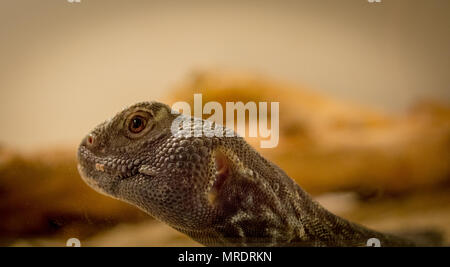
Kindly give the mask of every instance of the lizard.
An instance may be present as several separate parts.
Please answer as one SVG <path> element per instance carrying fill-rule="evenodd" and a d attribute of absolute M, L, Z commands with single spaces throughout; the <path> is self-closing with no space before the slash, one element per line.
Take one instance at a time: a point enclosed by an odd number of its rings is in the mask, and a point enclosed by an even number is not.
<path fill-rule="evenodd" d="M 279 167 L 262 156 L 240 136 L 217 135 L 216 132 L 229 133 L 229 129 L 221 125 L 183 115 L 160 102 L 140 102 L 122 110 L 113 117 L 98 125 L 82 140 L 77 152 L 78 170 L 83 180 L 98 192 L 133 205 L 205 246 L 366 246 L 368 239 L 377 238 L 382 246 L 416 246 L 413 241 L 402 237 L 373 230 L 333 214 L 318 203 Z M 197 127 L 202 127 L 202 135 L 194 134 Z M 198 121 L 204 122 L 208 127 L 201 126 Z"/>

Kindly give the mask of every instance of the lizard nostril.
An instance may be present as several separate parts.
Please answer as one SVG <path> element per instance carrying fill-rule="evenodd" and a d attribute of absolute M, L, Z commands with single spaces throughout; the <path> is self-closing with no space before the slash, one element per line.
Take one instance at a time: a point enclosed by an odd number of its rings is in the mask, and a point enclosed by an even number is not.
<path fill-rule="evenodd" d="M 86 139 L 86 145 L 91 146 L 95 145 L 94 144 L 94 137 L 90 134 L 89 134 Z"/>

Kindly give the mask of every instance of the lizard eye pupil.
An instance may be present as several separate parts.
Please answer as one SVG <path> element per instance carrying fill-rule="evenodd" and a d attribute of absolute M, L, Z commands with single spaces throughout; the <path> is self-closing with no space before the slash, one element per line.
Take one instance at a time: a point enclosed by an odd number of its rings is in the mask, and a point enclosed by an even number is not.
<path fill-rule="evenodd" d="M 133 133 L 138 133 L 142 131 L 145 127 L 146 125 L 146 121 L 143 117 L 139 116 L 136 116 L 132 118 L 130 123 L 129 126 L 129 130 Z"/>

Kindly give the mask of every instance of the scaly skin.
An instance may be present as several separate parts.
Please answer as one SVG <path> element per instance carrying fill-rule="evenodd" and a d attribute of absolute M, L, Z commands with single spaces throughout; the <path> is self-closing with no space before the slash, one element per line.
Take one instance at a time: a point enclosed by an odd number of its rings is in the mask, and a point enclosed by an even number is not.
<path fill-rule="evenodd" d="M 171 126 L 175 118 L 184 115 L 173 114 L 170 108 L 164 104 L 153 102 L 142 102 L 123 110 L 110 120 L 98 125 L 81 143 L 78 152 L 78 169 L 85 182 L 99 192 L 134 205 L 204 245 L 217 246 L 365 246 L 368 238 L 378 238 L 383 246 L 408 246 L 414 244 L 407 240 L 374 231 L 341 218 L 326 210 L 317 203 L 277 166 L 264 158 L 240 137 L 215 137 L 211 130 L 198 137 L 182 137 L 190 128 L 178 127 L 179 132 L 172 135 Z M 219 131 L 228 131 L 221 127 Z"/>

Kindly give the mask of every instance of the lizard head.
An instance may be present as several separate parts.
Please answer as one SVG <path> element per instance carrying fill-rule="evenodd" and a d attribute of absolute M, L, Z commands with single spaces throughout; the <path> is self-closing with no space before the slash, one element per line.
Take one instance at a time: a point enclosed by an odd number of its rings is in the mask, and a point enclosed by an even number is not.
<path fill-rule="evenodd" d="M 144 161 L 154 142 L 163 137 L 166 127 L 165 123 L 169 122 L 170 111 L 169 107 L 159 103 L 153 102 L 152 103 L 142 102 L 125 109 L 109 120 L 102 123 L 93 129 L 82 141 L 78 150 L 78 169 L 84 181 L 90 186 L 102 193 L 114 197 L 119 197 L 117 194 L 117 187 L 120 182 L 135 176 L 139 173 L 139 168 Z"/>
<path fill-rule="evenodd" d="M 127 202 L 140 208 L 158 219 L 163 221 L 177 229 L 197 229 L 208 224 L 215 208 L 211 205 L 211 191 L 216 175 L 217 168 L 224 169 L 224 161 L 217 162 L 211 159 L 214 157 L 213 144 L 218 139 L 212 138 L 178 135 L 173 133 L 172 125 L 175 119 L 182 115 L 172 111 L 168 106 L 155 102 L 142 102 L 125 109 L 112 118 L 95 127 L 82 141 L 78 149 L 78 170 L 83 180 L 91 187 L 99 192 L 114 198 Z"/>

